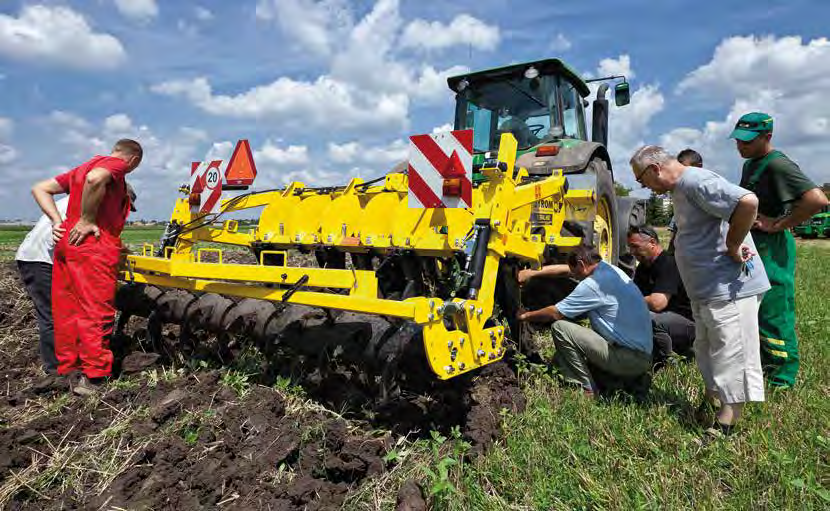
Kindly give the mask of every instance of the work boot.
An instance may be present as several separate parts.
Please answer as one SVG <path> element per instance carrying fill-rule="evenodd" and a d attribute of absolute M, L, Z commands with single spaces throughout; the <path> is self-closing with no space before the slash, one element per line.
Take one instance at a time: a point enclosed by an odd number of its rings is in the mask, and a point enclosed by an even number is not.
<path fill-rule="evenodd" d="M 100 393 L 103 379 L 90 379 L 85 375 L 81 375 L 79 379 L 73 384 L 71 384 L 72 392 L 77 395 L 84 397 L 96 395 Z"/>

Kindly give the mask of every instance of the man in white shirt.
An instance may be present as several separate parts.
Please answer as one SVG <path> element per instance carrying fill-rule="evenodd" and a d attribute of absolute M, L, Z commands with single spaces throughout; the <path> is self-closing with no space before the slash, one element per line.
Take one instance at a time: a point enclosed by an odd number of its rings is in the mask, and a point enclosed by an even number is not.
<path fill-rule="evenodd" d="M 56 374 L 57 366 L 57 359 L 55 354 L 51 297 L 52 277 L 52 265 L 54 245 L 53 234 L 53 226 L 48 216 L 42 215 L 33 228 L 26 236 L 17 250 L 16 259 L 21 278 L 30 297 L 34 303 L 38 324 L 40 339 L 40 352 L 44 370 L 49 374 Z M 69 197 L 67 196 L 55 202 L 61 217 L 65 218 Z"/>

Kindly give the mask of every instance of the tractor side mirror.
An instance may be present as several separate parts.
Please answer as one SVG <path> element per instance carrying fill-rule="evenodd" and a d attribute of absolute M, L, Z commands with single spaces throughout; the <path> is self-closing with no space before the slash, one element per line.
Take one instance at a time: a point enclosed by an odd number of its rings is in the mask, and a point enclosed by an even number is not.
<path fill-rule="evenodd" d="M 630 102 L 630 90 L 629 85 L 626 81 L 615 85 L 615 103 L 617 107 L 628 105 Z"/>

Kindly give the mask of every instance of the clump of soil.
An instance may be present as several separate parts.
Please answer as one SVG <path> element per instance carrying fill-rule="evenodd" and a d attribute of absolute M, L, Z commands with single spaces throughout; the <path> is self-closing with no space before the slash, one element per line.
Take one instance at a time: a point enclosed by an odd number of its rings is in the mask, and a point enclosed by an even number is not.
<path fill-rule="evenodd" d="M 225 505 L 238 509 L 325 509 L 339 506 L 352 485 L 383 470 L 382 456 L 387 448 L 387 438 L 368 438 L 359 432 L 350 433 L 345 421 L 321 414 L 286 415 L 285 401 L 268 388 L 256 387 L 243 400 L 226 402 L 219 399 L 209 420 L 193 429 L 193 437 L 167 436 L 143 449 L 135 460 L 137 465 L 123 473 L 93 504 L 125 507 L 195 509 Z M 151 410 L 151 428 L 156 428 L 178 416 L 179 411 L 205 407 L 212 396 L 177 388 L 156 402 Z"/>
<path fill-rule="evenodd" d="M 0 505 L 15 509 L 115 508 L 138 509 L 328 509 L 340 507 L 349 491 L 388 468 L 383 459 L 395 435 L 424 436 L 434 429 L 447 433 L 456 425 L 478 454 L 500 436 L 500 410 L 521 411 L 525 404 L 513 370 L 503 362 L 442 382 L 428 370 L 421 338 L 393 336 L 399 329 L 383 318 L 347 313 L 338 315 L 301 307 L 286 309 L 280 334 L 255 346 L 258 356 L 248 361 L 253 342 L 198 332 L 183 340 L 178 327 L 166 326 L 160 340 L 148 341 L 147 321 L 133 317 L 122 336 L 112 340 L 119 377 L 98 400 L 72 397 L 63 378 L 47 378 L 40 369 L 35 317 L 13 266 L 0 267 L 0 488 Z M 216 368 L 220 365 L 247 366 L 244 389 L 233 387 Z M 302 390 L 277 391 L 286 381 Z M 411 487 L 409 501 L 418 501 Z M 180 369 L 183 358 L 190 370 Z"/>

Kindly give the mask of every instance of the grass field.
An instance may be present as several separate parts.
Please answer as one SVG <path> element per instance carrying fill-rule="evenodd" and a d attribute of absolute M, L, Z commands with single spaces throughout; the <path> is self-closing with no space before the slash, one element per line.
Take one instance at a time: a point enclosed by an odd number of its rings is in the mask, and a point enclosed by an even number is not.
<path fill-rule="evenodd" d="M 799 244 L 797 291 L 798 326 L 802 349 L 802 369 L 797 389 L 767 394 L 767 403 L 750 405 L 737 436 L 701 448 L 698 441 L 702 432 L 691 419 L 701 395 L 702 382 L 694 363 L 681 363 L 657 373 L 649 400 L 643 404 L 610 401 L 590 402 L 577 391 L 560 387 L 543 367 L 527 367 L 521 378 L 529 406 L 523 414 L 504 417 L 505 438 L 480 459 L 463 465 L 452 462 L 463 449 L 460 441 L 447 440 L 438 455 L 427 455 L 400 473 L 419 474 L 428 491 L 433 490 L 434 508 L 455 510 L 564 509 L 830 509 L 830 370 L 830 293 L 830 244 Z M 368 501 L 387 492 L 370 486 L 353 502 L 355 508 L 373 507 Z M 376 482 L 394 494 L 396 481 Z"/>
<path fill-rule="evenodd" d="M 31 228 L 30 226 L 2 226 L 0 229 L 0 261 L 14 260 L 15 253 L 19 244 L 24 238 Z M 139 248 L 144 242 L 153 243 L 157 243 L 164 230 L 162 226 L 128 226 L 122 234 L 122 240 L 132 248 Z"/>
<path fill-rule="evenodd" d="M 392 468 L 349 495 L 345 506 L 350 509 L 392 509 L 401 483 L 412 477 L 424 488 L 431 509 L 468 510 L 611 509 L 830 509 L 830 370 L 830 245 L 830 241 L 799 242 L 797 281 L 798 328 L 802 347 L 802 368 L 799 385 L 793 390 L 768 394 L 766 403 L 750 405 L 737 435 L 704 447 L 698 442 L 702 432 L 691 418 L 701 396 L 702 382 L 694 363 L 680 362 L 657 373 L 650 397 L 644 404 L 619 400 L 589 401 L 577 391 L 559 386 L 546 367 L 521 363 L 520 380 L 529 404 L 523 413 L 502 416 L 505 434 L 485 455 L 474 460 L 466 456 L 467 445 L 462 439 L 435 435 L 431 439 L 399 443 L 386 456 Z M 3 257 L 12 258 L 17 242 L 25 235 L 26 229 L 0 229 L 0 245 Z M 124 239 L 134 245 L 158 240 L 160 228 L 127 229 Z"/>

